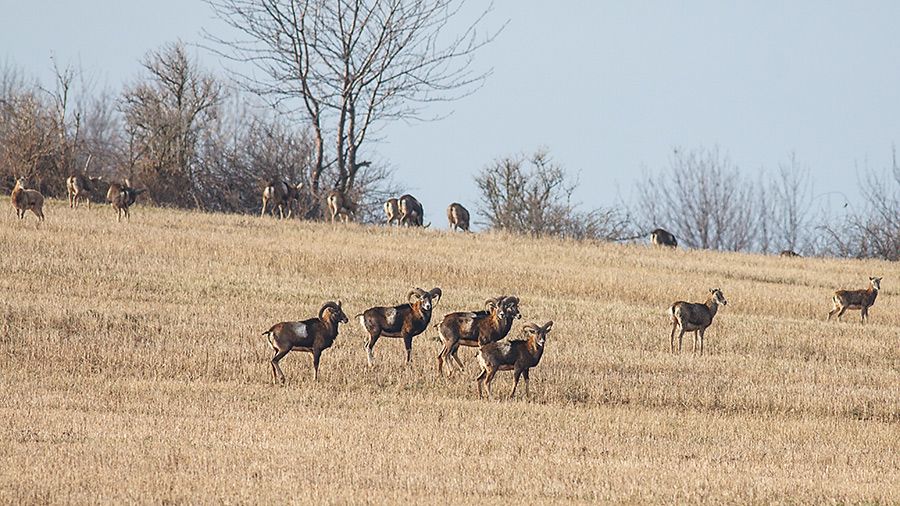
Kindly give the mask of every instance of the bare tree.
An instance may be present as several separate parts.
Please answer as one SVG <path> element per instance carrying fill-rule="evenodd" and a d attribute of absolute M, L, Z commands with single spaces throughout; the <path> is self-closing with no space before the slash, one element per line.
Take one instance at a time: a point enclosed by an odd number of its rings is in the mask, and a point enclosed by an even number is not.
<path fill-rule="evenodd" d="M 662 227 L 674 233 L 682 243 L 690 247 L 736 251 L 757 249 L 757 232 L 759 211 L 757 207 L 759 202 L 755 184 L 742 176 L 738 168 L 716 149 L 685 152 L 675 148 L 668 169 L 652 175 L 637 185 L 638 195 L 638 205 L 635 212 L 643 229 Z"/>
<path fill-rule="evenodd" d="M 476 89 L 486 79 L 487 73 L 473 71 L 472 64 L 475 53 L 496 35 L 480 36 L 478 29 L 490 5 L 458 34 L 447 34 L 452 21 L 461 16 L 467 2 L 461 0 L 206 0 L 218 17 L 241 35 L 241 39 L 226 39 L 207 34 L 220 53 L 237 62 L 252 64 L 262 77 L 237 74 L 246 87 L 280 107 L 287 103 L 308 120 L 312 133 L 314 153 L 310 176 L 311 191 L 320 196 L 330 186 L 351 195 L 356 193 L 360 169 L 370 166 L 370 160 L 361 160 L 361 153 L 379 123 L 400 119 L 420 118 L 423 104 L 457 99 Z M 324 181 L 330 169 L 330 184 Z"/>
<path fill-rule="evenodd" d="M 860 184 L 860 190 L 865 199 L 865 205 L 859 210 L 854 210 L 846 215 L 829 219 L 820 228 L 829 238 L 822 250 L 823 254 L 860 258 L 878 258 L 893 261 L 900 260 L 900 171 L 894 150 L 891 170 L 880 174 L 869 172 Z"/>
<path fill-rule="evenodd" d="M 761 211 L 770 210 L 772 218 L 772 228 L 774 232 L 774 239 L 778 244 L 778 249 L 807 252 L 811 246 L 810 229 L 812 225 L 813 195 L 813 185 L 808 168 L 800 166 L 795 154 L 791 154 L 790 159 L 785 163 L 779 164 L 779 170 L 774 180 L 769 184 L 769 193 L 771 197 L 770 205 L 761 205 Z"/>
<path fill-rule="evenodd" d="M 147 75 L 146 79 L 127 88 L 123 94 L 121 109 L 125 116 L 126 129 L 131 146 L 131 160 L 134 166 L 129 169 L 137 172 L 154 201 L 186 207 L 204 208 L 200 195 L 202 184 L 202 165 L 197 164 L 199 141 L 204 129 L 210 128 L 217 118 L 217 109 L 223 97 L 223 88 L 212 75 L 200 69 L 189 57 L 183 43 L 173 43 L 148 54 L 142 63 Z"/>
<path fill-rule="evenodd" d="M 598 209 L 585 212 L 578 209 L 578 205 L 571 201 L 578 182 L 570 180 L 561 167 L 552 162 L 547 151 L 538 151 L 527 159 L 523 156 L 503 158 L 486 167 L 476 176 L 475 180 L 481 194 L 482 207 L 478 211 L 490 228 L 539 236 L 553 235 L 583 239 L 615 240 L 622 237 L 627 227 L 627 219 L 613 209 Z"/>

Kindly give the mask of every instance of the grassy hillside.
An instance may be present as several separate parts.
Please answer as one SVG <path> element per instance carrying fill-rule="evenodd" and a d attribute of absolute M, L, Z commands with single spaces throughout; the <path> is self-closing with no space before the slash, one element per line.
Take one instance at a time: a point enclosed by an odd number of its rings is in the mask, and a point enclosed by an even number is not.
<path fill-rule="evenodd" d="M 4 200 L 0 221 L 0 502 L 146 502 L 425 501 L 474 503 L 482 500 L 676 502 L 898 502 L 900 491 L 900 266 L 884 262 L 786 258 L 690 251 L 660 251 L 638 245 L 603 245 L 480 234 L 332 225 L 135 207 L 130 223 L 117 224 L 109 207 L 71 210 L 58 202 L 50 203 L 45 224 L 15 220 L 12 207 Z M 363 330 L 352 320 L 323 357 L 319 383 L 313 383 L 310 355 L 292 352 L 281 363 L 289 381 L 284 388 L 270 385 L 269 351 L 261 332 L 277 321 L 311 318 L 324 300 L 341 298 L 349 316 L 373 305 L 401 303 L 412 286 L 443 288 L 444 296 L 434 313 L 478 308 L 486 297 L 510 292 L 520 296 L 524 322 L 554 320 L 543 361 L 532 373 L 531 396 L 510 401 L 478 400 L 473 380 L 477 368 L 471 348 L 460 351 L 468 370 L 449 379 L 436 376 L 434 330 L 415 338 L 412 365 L 404 366 L 402 341 L 384 338 L 376 345 L 376 368 L 366 368 Z M 709 287 L 721 287 L 729 302 L 707 333 L 707 357 L 669 354 L 666 309 L 674 299 L 703 300 Z M 844 323 L 825 322 L 834 288 L 864 287 L 869 274 L 885 277 L 867 326 L 858 324 L 859 311 L 849 312 Z M 511 373 L 499 373 L 494 393 L 508 392 Z"/>

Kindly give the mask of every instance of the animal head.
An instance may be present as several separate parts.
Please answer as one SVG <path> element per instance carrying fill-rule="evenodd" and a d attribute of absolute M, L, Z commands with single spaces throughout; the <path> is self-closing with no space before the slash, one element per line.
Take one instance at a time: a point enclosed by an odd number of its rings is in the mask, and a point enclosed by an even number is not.
<path fill-rule="evenodd" d="M 880 289 L 880 282 L 882 279 L 882 277 L 869 277 L 869 280 L 871 285 L 875 291 L 879 291 Z"/>
<path fill-rule="evenodd" d="M 497 317 L 502 320 L 506 318 L 506 307 L 503 303 L 503 296 L 495 298 L 487 299 L 484 304 L 485 309 L 489 312 L 496 312 Z"/>
<path fill-rule="evenodd" d="M 26 186 L 26 177 L 18 177 L 16 181 L 15 188 L 20 188 L 24 189 Z"/>
<path fill-rule="evenodd" d="M 442 291 L 438 286 L 429 291 L 425 291 L 420 288 L 415 288 L 409 292 L 408 297 L 411 304 L 421 303 L 421 306 L 424 311 L 431 311 L 433 307 L 440 299 L 442 295 Z"/>
<path fill-rule="evenodd" d="M 511 318 L 521 319 L 522 316 L 519 310 L 519 299 L 515 296 L 504 296 L 501 301 L 501 305 L 504 306 L 505 312 L 506 315 Z"/>
<path fill-rule="evenodd" d="M 332 319 L 340 323 L 348 323 L 349 319 L 343 311 L 341 305 L 343 303 L 339 299 L 337 302 L 329 301 L 323 304 L 319 312 L 319 319 L 325 321 L 325 317 L 326 311 L 330 313 Z"/>
<path fill-rule="evenodd" d="M 538 346 L 543 347 L 545 343 L 548 334 L 553 324 L 553 321 L 549 321 L 542 326 L 532 323 L 527 324 L 522 328 L 522 333 L 526 338 L 531 339 L 533 338 Z"/>
<path fill-rule="evenodd" d="M 711 294 L 711 298 L 715 300 L 719 304 L 723 305 L 727 305 L 727 301 L 722 291 L 718 288 L 710 288 L 709 293 Z"/>

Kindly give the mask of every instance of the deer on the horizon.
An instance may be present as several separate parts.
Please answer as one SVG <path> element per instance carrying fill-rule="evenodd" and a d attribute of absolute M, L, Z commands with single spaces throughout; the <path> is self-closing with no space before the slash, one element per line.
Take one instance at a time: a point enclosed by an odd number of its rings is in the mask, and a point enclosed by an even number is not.
<path fill-rule="evenodd" d="M 275 209 L 277 208 L 281 219 L 285 219 L 285 207 L 287 211 L 286 215 L 288 219 L 292 216 L 293 209 L 298 203 L 303 186 L 303 183 L 292 184 L 286 181 L 276 179 L 270 181 L 264 189 L 262 196 L 262 204 L 261 217 L 265 215 L 268 209 L 274 217 Z"/>
<path fill-rule="evenodd" d="M 327 203 L 330 213 L 331 222 L 333 223 L 338 220 L 348 223 L 355 215 L 357 209 L 356 205 L 348 195 L 339 190 L 332 190 L 327 197 Z"/>

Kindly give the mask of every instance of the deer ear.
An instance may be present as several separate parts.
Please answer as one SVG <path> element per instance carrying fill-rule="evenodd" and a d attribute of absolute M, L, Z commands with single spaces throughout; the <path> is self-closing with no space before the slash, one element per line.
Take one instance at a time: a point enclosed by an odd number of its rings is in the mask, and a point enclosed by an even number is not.
<path fill-rule="evenodd" d="M 553 324 L 553 321 L 548 321 L 543 327 L 545 332 L 551 331 L 550 330 Z"/>

